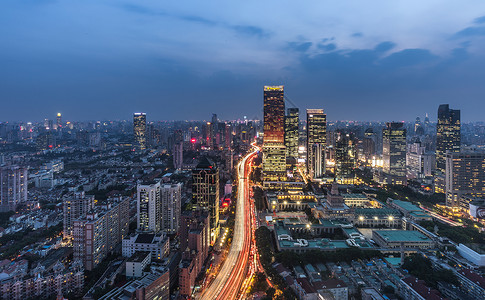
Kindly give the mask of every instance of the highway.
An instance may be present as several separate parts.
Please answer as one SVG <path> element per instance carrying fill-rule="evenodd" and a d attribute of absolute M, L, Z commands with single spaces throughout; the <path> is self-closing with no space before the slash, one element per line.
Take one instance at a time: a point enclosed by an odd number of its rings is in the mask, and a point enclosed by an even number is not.
<path fill-rule="evenodd" d="M 239 292 L 244 284 L 248 284 L 246 279 L 250 277 L 248 272 L 252 267 L 250 256 L 251 250 L 254 250 L 252 230 L 252 222 L 254 219 L 251 213 L 252 205 L 249 200 L 249 186 L 248 177 L 250 170 L 250 166 L 258 150 L 254 145 L 254 151 L 246 155 L 239 163 L 237 167 L 238 173 L 238 194 L 233 238 L 230 249 L 221 269 L 208 288 L 203 291 L 200 298 L 205 300 L 224 299 L 237 299 Z"/>

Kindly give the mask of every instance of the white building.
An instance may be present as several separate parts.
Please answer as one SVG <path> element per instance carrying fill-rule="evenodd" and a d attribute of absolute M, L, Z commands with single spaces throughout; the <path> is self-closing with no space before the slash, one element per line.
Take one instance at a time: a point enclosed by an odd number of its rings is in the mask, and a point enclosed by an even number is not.
<path fill-rule="evenodd" d="M 138 234 L 131 236 L 127 238 L 122 240 L 122 255 L 125 257 L 131 257 L 136 251 L 149 252 L 152 254 L 152 259 L 159 260 L 163 258 L 169 254 L 169 240 L 165 233 L 160 234 Z"/>
<path fill-rule="evenodd" d="M 135 252 L 126 262 L 126 277 L 131 278 L 138 278 L 143 276 L 143 271 L 151 262 L 151 253 L 149 252 Z"/>
<path fill-rule="evenodd" d="M 150 182 L 152 183 L 139 184 L 137 187 L 137 226 L 138 230 L 145 231 L 150 231 L 156 233 L 161 230 L 161 211 L 162 207 L 160 203 L 160 182 Z"/>
<path fill-rule="evenodd" d="M 484 267 L 485 265 L 485 252 L 482 250 L 481 252 L 478 248 L 477 251 L 476 251 L 463 244 L 459 244 L 457 248 L 458 253 L 463 257 L 474 264 L 480 267 Z"/>
<path fill-rule="evenodd" d="M 422 179 L 428 176 L 432 176 L 432 173 L 435 167 L 435 154 L 431 152 L 426 152 L 426 147 L 422 146 L 420 142 L 415 142 L 415 143 L 408 145 L 406 156 L 407 175 L 408 179 Z"/>
<path fill-rule="evenodd" d="M 178 183 L 176 184 L 166 184 L 161 186 L 161 204 L 162 208 L 161 210 L 162 220 L 161 229 L 170 234 L 173 234 L 178 232 L 180 222 L 181 204 L 181 190 L 182 184 Z"/>

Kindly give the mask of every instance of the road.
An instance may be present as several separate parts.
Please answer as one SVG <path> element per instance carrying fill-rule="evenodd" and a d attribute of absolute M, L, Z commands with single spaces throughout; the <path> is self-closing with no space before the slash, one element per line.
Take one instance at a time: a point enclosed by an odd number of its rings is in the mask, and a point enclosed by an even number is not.
<path fill-rule="evenodd" d="M 237 167 L 238 171 L 238 194 L 233 238 L 230 249 L 221 269 L 209 287 L 201 294 L 200 299 L 208 300 L 221 299 L 237 299 L 240 290 L 243 284 L 247 285 L 248 272 L 251 267 L 250 255 L 253 245 L 251 209 L 251 205 L 249 201 L 249 186 L 248 177 L 250 170 L 250 165 L 258 150 L 254 146 L 254 151 L 246 155 L 239 163 Z"/>

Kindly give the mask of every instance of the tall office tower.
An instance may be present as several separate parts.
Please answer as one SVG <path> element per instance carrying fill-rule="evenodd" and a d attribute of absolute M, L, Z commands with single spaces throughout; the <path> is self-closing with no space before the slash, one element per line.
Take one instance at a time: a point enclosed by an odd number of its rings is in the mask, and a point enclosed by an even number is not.
<path fill-rule="evenodd" d="M 170 234 L 177 233 L 179 226 L 180 222 L 181 204 L 181 190 L 182 184 L 178 183 L 176 184 L 165 184 L 161 186 L 161 212 L 162 220 L 161 229 Z"/>
<path fill-rule="evenodd" d="M 74 260 L 82 261 L 86 270 L 93 270 L 107 255 L 111 251 L 127 236 L 129 228 L 129 197 L 117 198 L 108 199 L 108 203 L 96 207 L 84 217 L 73 221 L 73 252 Z"/>
<path fill-rule="evenodd" d="M 422 127 L 421 121 L 419 116 L 417 117 L 416 118 L 414 126 L 414 133 L 417 134 L 418 134 L 419 128 L 423 128 Z"/>
<path fill-rule="evenodd" d="M 181 170 L 183 165 L 183 142 L 177 142 L 179 143 L 175 143 L 173 148 L 173 164 L 175 169 L 177 170 Z"/>
<path fill-rule="evenodd" d="M 159 232 L 161 229 L 161 210 L 160 195 L 161 191 L 160 181 L 154 182 L 147 182 L 137 185 L 137 226 L 138 230 L 145 231 L 149 231 L 155 233 Z"/>
<path fill-rule="evenodd" d="M 264 126 L 263 149 L 263 181 L 286 181 L 286 151 L 284 143 L 285 108 L 284 99 L 284 86 L 264 86 Z"/>
<path fill-rule="evenodd" d="M 461 152 L 447 152 L 445 159 L 445 175 L 446 173 L 445 181 L 446 203 L 448 207 L 458 208 L 460 205 L 460 198 L 467 193 L 477 197 L 485 197 L 485 152 L 476 150 L 466 150 Z M 467 205 L 464 205 L 464 209 L 468 209 Z"/>
<path fill-rule="evenodd" d="M 198 208 L 208 210 L 210 214 L 211 243 L 214 243 L 219 233 L 219 199 L 220 201 L 219 170 L 213 161 L 206 157 L 202 157 L 199 163 L 192 172 L 192 192 L 193 202 Z"/>
<path fill-rule="evenodd" d="M 337 131 L 335 135 L 335 174 L 336 178 L 340 183 L 347 184 L 352 184 L 354 180 L 355 176 L 356 158 L 355 149 L 355 145 L 350 133 L 342 131 Z"/>
<path fill-rule="evenodd" d="M 210 142 L 211 148 L 217 148 L 218 144 L 217 138 L 218 134 L 218 121 L 217 114 L 212 114 L 212 117 L 210 125 L 210 134 L 209 139 L 210 137 Z"/>
<path fill-rule="evenodd" d="M 225 143 L 225 147 L 227 148 L 231 148 L 232 144 L 232 129 L 231 124 L 227 124 L 226 122 L 225 127 L 225 137 L 224 139 Z"/>
<path fill-rule="evenodd" d="M 299 108 L 287 108 L 287 114 L 285 118 L 285 138 L 286 156 L 291 157 L 297 159 L 298 157 L 299 132 Z"/>
<path fill-rule="evenodd" d="M 446 167 L 446 152 L 453 152 L 455 153 L 460 152 L 461 140 L 460 110 L 456 110 L 450 109 L 448 104 L 439 105 L 438 112 L 437 132 L 436 149 L 436 167 L 438 171 L 444 174 Z"/>
<path fill-rule="evenodd" d="M 374 132 L 372 128 L 369 128 L 365 130 L 363 144 L 363 153 L 366 160 L 367 161 L 371 161 L 374 155 L 375 157 L 376 153 L 376 144 L 377 136 Z"/>
<path fill-rule="evenodd" d="M 94 208 L 94 195 L 87 195 L 83 192 L 76 192 L 68 194 L 63 197 L 63 234 L 64 238 L 72 238 L 73 231 L 73 227 L 72 227 L 74 220 L 84 217 L 86 214 Z"/>
<path fill-rule="evenodd" d="M 135 142 L 140 149 L 142 150 L 146 149 L 147 135 L 146 133 L 147 129 L 146 117 L 146 113 L 134 113 L 133 121 L 133 125 L 134 135 Z"/>
<path fill-rule="evenodd" d="M 63 126 L 62 125 L 62 117 L 61 113 L 57 113 L 56 121 L 57 121 L 56 125 L 57 130 L 61 130 Z"/>
<path fill-rule="evenodd" d="M 16 166 L 0 166 L 0 212 L 15 211 L 19 204 L 27 202 L 28 198 L 27 196 L 28 184 L 27 186 L 28 173 L 27 168 Z"/>
<path fill-rule="evenodd" d="M 444 193 L 445 191 L 446 152 L 458 153 L 460 151 L 461 143 L 461 133 L 460 110 L 456 110 L 450 109 L 448 104 L 439 105 L 438 112 L 437 132 L 436 145 L 436 163 L 435 186 L 435 193 Z"/>
<path fill-rule="evenodd" d="M 386 126 L 383 130 L 383 171 L 385 175 L 387 184 L 407 185 L 406 176 L 406 130 L 403 123 L 397 122 L 387 122 Z"/>
<path fill-rule="evenodd" d="M 316 143 L 311 145 L 312 151 L 310 166 L 312 171 L 312 178 L 322 178 L 325 174 L 326 165 L 325 162 L 325 150 L 326 152 L 324 145 L 320 143 Z"/>
<path fill-rule="evenodd" d="M 312 163 L 318 161 L 312 156 L 316 155 L 313 152 L 314 147 L 312 146 L 315 144 L 321 144 L 323 148 L 323 151 L 325 151 L 326 145 L 326 124 L 326 116 L 324 113 L 323 109 L 307 109 L 307 170 L 308 174 L 313 178 L 317 178 L 322 176 L 325 172 L 325 159 L 321 160 L 322 166 L 318 168 L 323 170 L 320 176 L 315 177 L 315 170 Z"/>

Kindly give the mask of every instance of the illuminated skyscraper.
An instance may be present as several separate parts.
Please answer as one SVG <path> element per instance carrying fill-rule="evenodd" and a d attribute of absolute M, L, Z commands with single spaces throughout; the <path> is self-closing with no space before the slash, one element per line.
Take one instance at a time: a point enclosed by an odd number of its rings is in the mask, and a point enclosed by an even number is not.
<path fill-rule="evenodd" d="M 176 233 L 179 229 L 181 209 L 181 190 L 182 186 L 181 182 L 176 184 L 167 184 L 161 185 L 161 191 L 160 195 L 161 199 L 161 218 L 162 216 L 161 225 L 161 229 L 165 231 L 170 234 Z"/>
<path fill-rule="evenodd" d="M 139 148 L 143 150 L 146 149 L 147 128 L 146 119 L 146 113 L 134 113 L 133 123 L 134 129 L 134 134 L 135 142 Z"/>
<path fill-rule="evenodd" d="M 287 108 L 287 114 L 285 120 L 285 136 L 286 156 L 296 158 L 298 157 L 298 152 L 299 130 L 299 108 Z"/>
<path fill-rule="evenodd" d="M 385 175 L 387 184 L 391 184 L 406 185 L 406 152 L 407 148 L 406 139 L 406 130 L 403 123 L 397 122 L 387 122 L 386 126 L 383 130 L 383 171 Z"/>
<path fill-rule="evenodd" d="M 338 181 L 345 184 L 349 183 L 352 184 L 355 176 L 356 158 L 355 149 L 355 145 L 350 133 L 343 131 L 336 131 L 335 134 L 335 174 Z"/>
<path fill-rule="evenodd" d="M 313 156 L 317 155 L 321 157 L 321 153 L 316 154 L 312 151 L 315 149 L 319 149 L 325 151 L 326 143 L 326 116 L 324 113 L 323 109 L 307 109 L 307 171 L 309 175 L 313 178 L 317 178 L 322 176 L 325 172 L 325 158 L 321 159 L 317 159 Z M 321 174 L 316 174 L 314 163 L 319 162 L 323 164 L 322 166 L 318 166 L 317 169 L 323 172 L 317 172 Z M 312 146 L 316 144 L 320 144 L 321 148 Z"/>
<path fill-rule="evenodd" d="M 439 105 L 438 114 L 437 132 L 436 151 L 436 158 L 437 170 L 444 174 L 446 167 L 446 151 L 457 153 L 460 152 L 461 140 L 460 110 L 456 110 L 450 109 L 448 104 Z"/>
<path fill-rule="evenodd" d="M 456 208 L 460 206 L 461 198 L 464 194 L 469 194 L 473 196 L 480 197 L 485 196 L 485 152 L 476 150 L 468 150 L 457 153 L 455 152 L 448 152 L 445 157 L 446 177 L 445 181 L 446 203 L 447 206 Z M 461 209 L 468 211 L 468 203 L 463 204 Z"/>
<path fill-rule="evenodd" d="M 57 127 L 57 130 L 61 130 L 62 128 L 62 117 L 61 113 L 57 113 L 57 125 L 56 123 Z"/>
<path fill-rule="evenodd" d="M 264 86 L 264 127 L 263 150 L 263 181 L 282 181 L 286 180 L 286 151 L 284 143 L 285 128 L 284 130 L 285 122 L 284 86 Z"/>
<path fill-rule="evenodd" d="M 448 104 L 439 105 L 438 112 L 437 130 L 436 149 L 436 163 L 435 186 L 435 192 L 440 193 L 444 193 L 445 191 L 446 152 L 456 153 L 460 152 L 461 142 L 461 133 L 460 110 L 456 110 L 450 109 Z"/>
<path fill-rule="evenodd" d="M 197 208 L 208 210 L 210 214 L 211 243 L 214 243 L 219 233 L 219 199 L 220 201 L 219 171 L 215 163 L 207 157 L 202 157 L 196 168 L 192 170 L 192 192 L 193 202 Z"/>
<path fill-rule="evenodd" d="M 138 230 L 143 231 L 147 231 L 156 233 L 160 231 L 161 229 L 162 212 L 161 211 L 162 207 L 161 202 L 161 189 L 160 182 L 148 182 L 141 184 L 137 185 L 137 226 Z"/>

